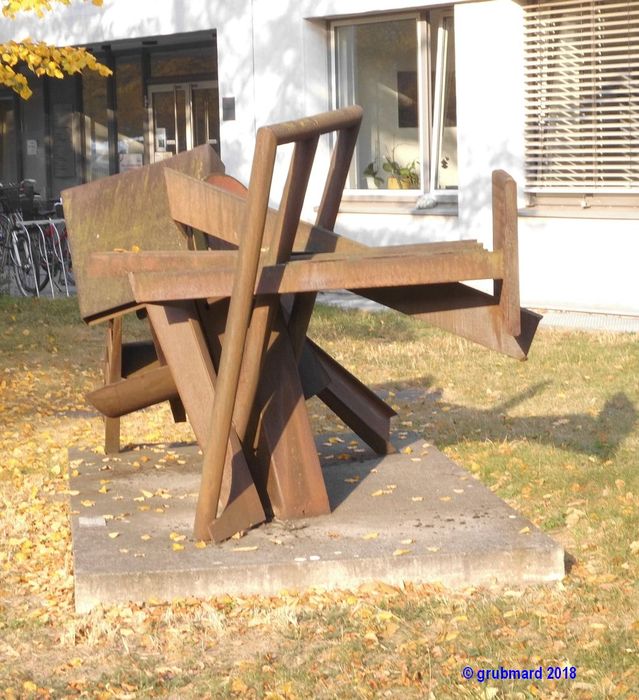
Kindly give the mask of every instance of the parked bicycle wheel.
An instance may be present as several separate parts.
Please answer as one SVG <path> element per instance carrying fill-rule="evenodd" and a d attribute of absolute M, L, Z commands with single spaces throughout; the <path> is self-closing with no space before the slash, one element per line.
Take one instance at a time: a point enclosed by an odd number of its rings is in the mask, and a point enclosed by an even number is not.
<path fill-rule="evenodd" d="M 12 240 L 10 252 L 16 284 L 22 296 L 34 296 L 44 289 L 49 280 L 46 266 L 42 265 L 40 246 L 38 241 L 25 230 L 14 229 L 11 233 Z"/>
<path fill-rule="evenodd" d="M 9 248 L 10 244 L 11 222 L 8 216 L 4 214 L 0 214 L 0 278 L 6 274 L 8 275 Z"/>
<path fill-rule="evenodd" d="M 53 281 L 56 287 L 59 291 L 68 293 L 70 288 L 75 287 L 75 282 L 67 232 L 65 226 L 55 228 L 51 224 L 47 232 L 48 240 L 52 245 L 54 254 L 51 275 Z"/>

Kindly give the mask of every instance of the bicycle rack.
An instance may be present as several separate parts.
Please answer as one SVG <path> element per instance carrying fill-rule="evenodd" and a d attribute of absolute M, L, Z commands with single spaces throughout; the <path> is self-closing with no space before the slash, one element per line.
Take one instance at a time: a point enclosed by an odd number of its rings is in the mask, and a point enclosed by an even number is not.
<path fill-rule="evenodd" d="M 40 297 L 49 284 L 51 298 L 56 297 L 56 289 L 68 297 L 73 293 L 74 282 L 70 270 L 70 254 L 65 221 L 56 207 L 55 216 L 37 216 L 38 208 L 34 201 L 34 182 L 24 181 L 18 184 L 0 185 L 0 207 L 3 212 L 5 241 L 3 245 L 2 256 L 3 270 L 8 261 L 8 252 L 17 233 L 25 235 L 28 248 L 27 253 L 31 260 L 34 286 L 33 295 Z M 46 272 L 46 281 L 42 280 L 41 275 L 42 271 Z"/>
<path fill-rule="evenodd" d="M 66 297 L 71 296 L 70 285 L 70 276 L 64 254 L 61 231 L 65 230 L 65 220 L 61 218 L 48 218 L 42 219 L 19 222 L 20 226 L 25 230 L 31 239 L 30 232 L 34 230 L 38 232 L 38 242 L 40 255 L 47 271 L 49 289 L 52 299 L 56 295 L 55 290 L 56 284 L 54 275 L 59 268 Z M 40 295 L 36 282 L 36 296 Z"/>

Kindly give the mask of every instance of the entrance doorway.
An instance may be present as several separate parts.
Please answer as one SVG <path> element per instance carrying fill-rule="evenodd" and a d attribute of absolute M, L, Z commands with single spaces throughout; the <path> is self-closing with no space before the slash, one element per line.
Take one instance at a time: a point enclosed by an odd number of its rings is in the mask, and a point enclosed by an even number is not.
<path fill-rule="evenodd" d="M 211 144 L 219 153 L 219 110 L 218 89 L 216 80 L 203 82 L 155 85 L 148 87 L 149 103 L 151 112 L 149 141 L 151 154 L 151 162 L 156 162 L 203 144 Z"/>

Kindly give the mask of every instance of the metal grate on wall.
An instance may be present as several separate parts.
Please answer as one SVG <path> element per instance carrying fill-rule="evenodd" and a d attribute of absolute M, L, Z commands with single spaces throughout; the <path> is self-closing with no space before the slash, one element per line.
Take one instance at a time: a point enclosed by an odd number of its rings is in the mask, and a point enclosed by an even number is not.
<path fill-rule="evenodd" d="M 556 0 L 525 3 L 526 189 L 532 193 L 639 193 L 639 0 Z"/>

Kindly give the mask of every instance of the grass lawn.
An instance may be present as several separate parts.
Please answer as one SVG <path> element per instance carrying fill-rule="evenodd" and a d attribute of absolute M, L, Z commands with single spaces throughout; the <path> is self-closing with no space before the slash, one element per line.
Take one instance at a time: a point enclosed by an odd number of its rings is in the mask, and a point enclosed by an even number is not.
<path fill-rule="evenodd" d="M 101 451 L 103 425 L 83 396 L 100 382 L 103 330 L 82 325 L 75 300 L 0 300 L 0 698 L 48 698 L 232 697 L 251 698 L 639 698 L 639 336 L 540 330 L 528 362 L 519 363 L 391 313 L 348 312 L 318 307 L 310 335 L 368 384 L 386 392 L 399 414 L 394 429 L 416 431 L 474 474 L 512 506 L 562 543 L 568 552 L 569 572 L 561 584 L 511 589 L 507 585 L 453 592 L 434 586 L 393 587 L 371 584 L 354 591 L 284 592 L 276 597 L 228 597 L 100 608 L 87 615 L 74 614 L 66 451 L 71 445 Z M 123 443 L 192 439 L 188 426 L 172 424 L 168 407 L 160 406 L 123 419 Z M 478 669 L 542 669 L 543 679 L 477 680 Z M 316 431 L 334 435 L 344 429 L 314 398 L 309 408 Z M 130 336 L 146 332 L 134 318 L 125 330 Z M 465 665 L 476 671 L 472 681 L 462 676 Z M 549 668 L 560 670 L 561 679 L 549 679 Z"/>

